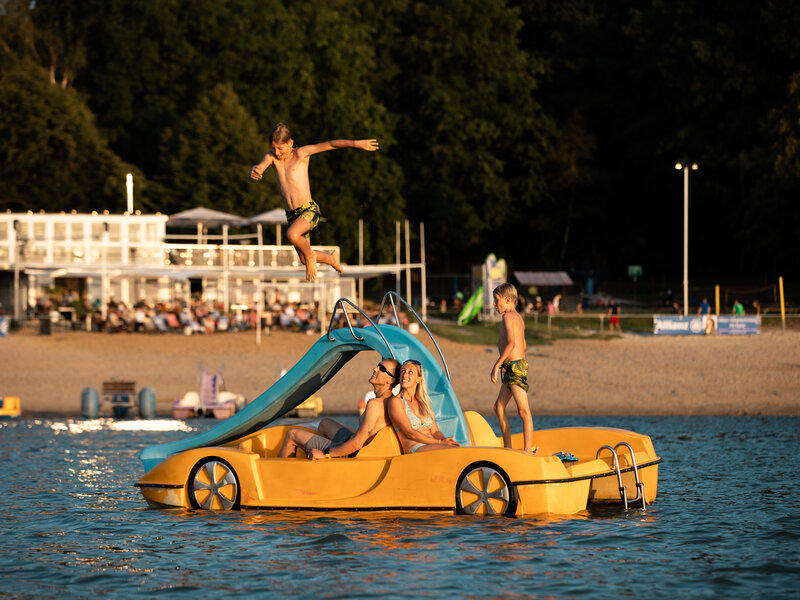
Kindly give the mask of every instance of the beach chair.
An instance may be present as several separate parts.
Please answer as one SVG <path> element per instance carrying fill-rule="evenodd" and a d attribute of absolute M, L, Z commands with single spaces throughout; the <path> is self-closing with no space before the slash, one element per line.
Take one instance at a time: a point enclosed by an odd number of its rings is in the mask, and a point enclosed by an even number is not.
<path fill-rule="evenodd" d="M 174 313 L 168 313 L 165 313 L 166 323 L 170 329 L 183 329 L 177 317 Z"/>

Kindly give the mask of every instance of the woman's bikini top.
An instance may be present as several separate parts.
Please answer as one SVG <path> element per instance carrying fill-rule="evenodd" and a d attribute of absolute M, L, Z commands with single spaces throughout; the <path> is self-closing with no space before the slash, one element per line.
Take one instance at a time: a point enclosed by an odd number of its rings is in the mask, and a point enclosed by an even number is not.
<path fill-rule="evenodd" d="M 430 429 L 433 425 L 432 419 L 429 414 L 424 422 L 412 411 L 401 390 L 400 395 L 404 402 L 405 406 L 405 411 L 413 430 L 417 430 L 421 428 L 426 428 Z"/>

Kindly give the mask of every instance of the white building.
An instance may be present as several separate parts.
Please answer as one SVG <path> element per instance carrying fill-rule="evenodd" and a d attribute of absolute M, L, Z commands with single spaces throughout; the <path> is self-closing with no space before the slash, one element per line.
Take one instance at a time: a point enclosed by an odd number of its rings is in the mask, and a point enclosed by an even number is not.
<path fill-rule="evenodd" d="M 160 214 L 56 213 L 0 213 L 0 300 L 6 313 L 24 319 L 40 299 L 47 301 L 56 287 L 92 302 L 99 300 L 103 308 L 110 298 L 130 305 L 142 300 L 150 302 L 190 302 L 192 295 L 231 309 L 254 306 L 261 293 L 269 302 L 279 290 L 284 301 L 319 302 L 320 320 L 338 298 L 344 296 L 355 298 L 356 280 L 381 275 L 396 275 L 421 265 L 400 264 L 399 255 L 397 264 L 346 267 L 346 275 L 342 276 L 323 265 L 314 283 L 305 282 L 305 269 L 292 246 L 262 245 L 260 227 L 258 234 L 228 236 L 228 226 L 222 226 L 222 235 L 210 235 L 187 236 L 179 243 L 168 243 L 175 236 L 166 234 L 168 216 Z M 314 247 L 329 252 L 337 247 Z"/>

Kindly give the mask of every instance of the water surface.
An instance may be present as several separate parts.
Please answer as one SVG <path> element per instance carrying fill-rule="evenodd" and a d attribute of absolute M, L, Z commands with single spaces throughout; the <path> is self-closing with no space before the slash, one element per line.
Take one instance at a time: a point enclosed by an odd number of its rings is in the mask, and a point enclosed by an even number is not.
<path fill-rule="evenodd" d="M 214 512 L 148 509 L 134 484 L 143 473 L 137 454 L 146 446 L 178 439 L 210 428 L 210 422 L 31 419 L 0 422 L 1 508 L 0 598 L 192 598 L 247 597 L 346 598 L 537 597 L 564 598 L 797 598 L 800 575 L 800 483 L 797 476 L 800 418 L 722 417 L 536 418 L 536 428 L 584 425 L 615 426 L 649 434 L 662 460 L 657 501 L 646 510 L 602 509 L 569 519 L 463 517 L 410 513 Z"/>

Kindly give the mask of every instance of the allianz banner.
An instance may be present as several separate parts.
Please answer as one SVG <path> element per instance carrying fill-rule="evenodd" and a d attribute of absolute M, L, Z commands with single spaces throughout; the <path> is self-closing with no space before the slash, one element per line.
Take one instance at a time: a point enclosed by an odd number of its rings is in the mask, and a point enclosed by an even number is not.
<path fill-rule="evenodd" d="M 717 335 L 755 335 L 760 333 L 760 316 L 756 315 L 750 316 L 723 316 L 721 315 L 717 317 Z"/>
<path fill-rule="evenodd" d="M 654 335 L 704 335 L 705 331 L 703 317 L 699 316 L 654 316 Z"/>

